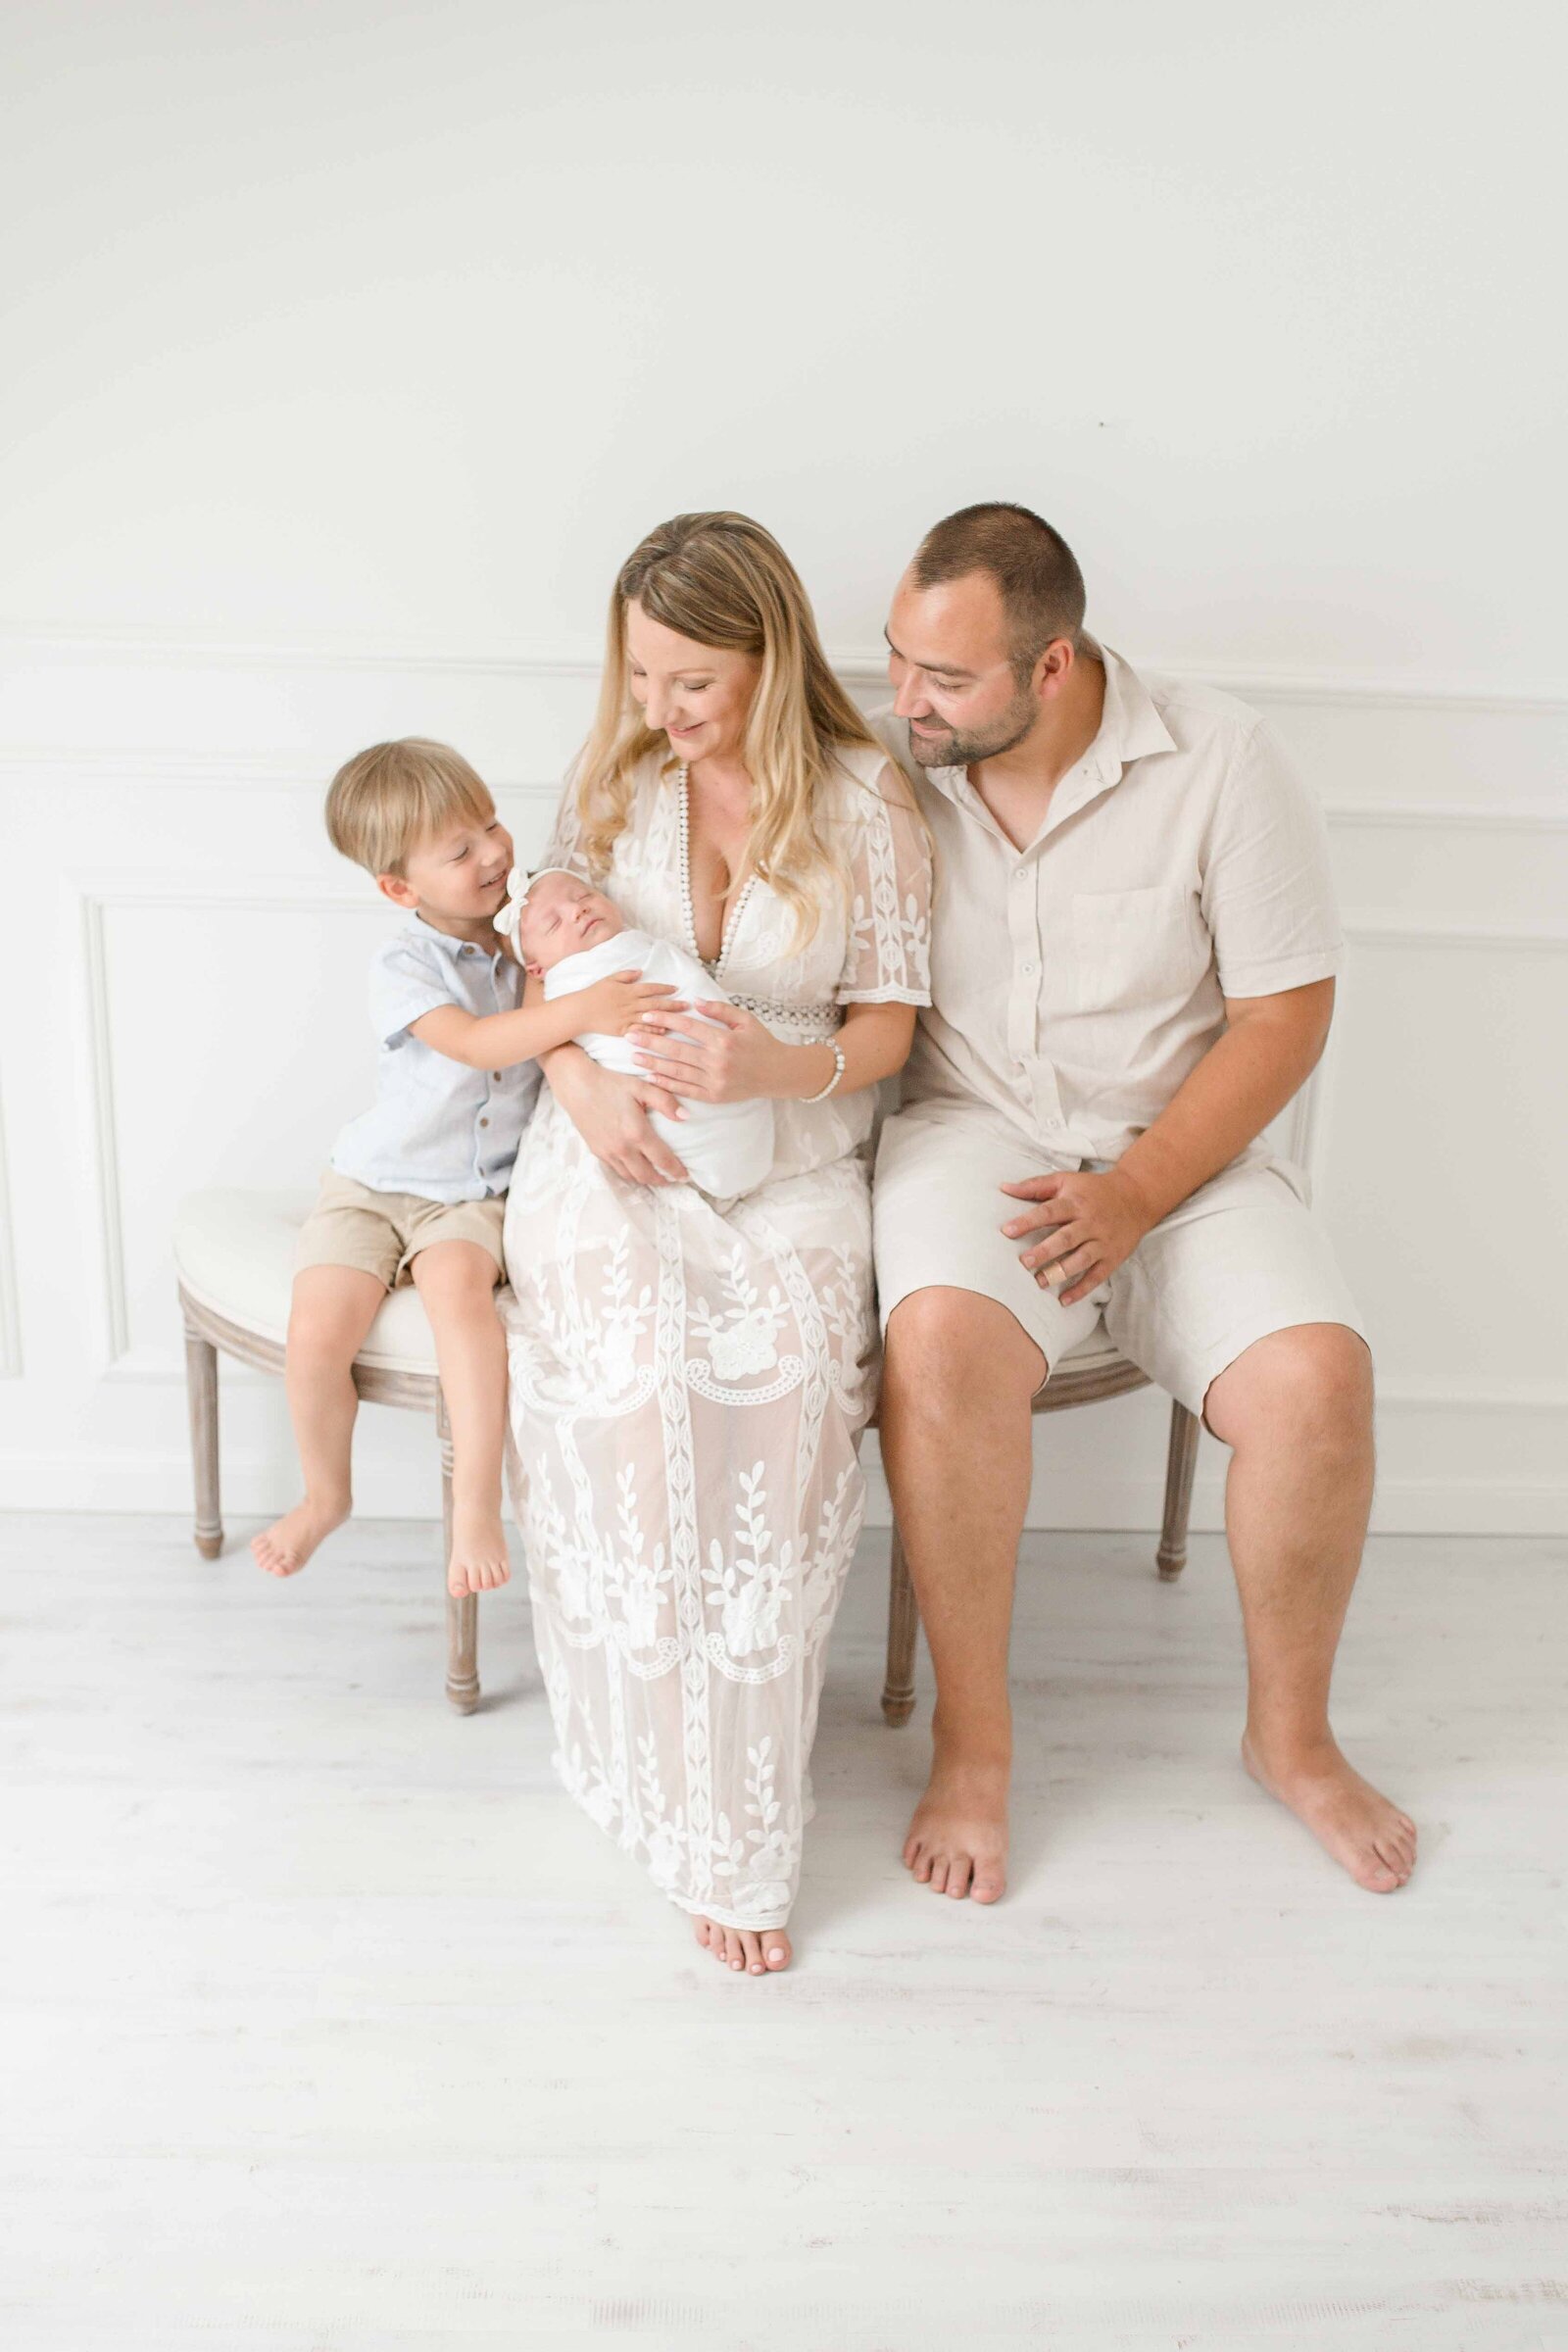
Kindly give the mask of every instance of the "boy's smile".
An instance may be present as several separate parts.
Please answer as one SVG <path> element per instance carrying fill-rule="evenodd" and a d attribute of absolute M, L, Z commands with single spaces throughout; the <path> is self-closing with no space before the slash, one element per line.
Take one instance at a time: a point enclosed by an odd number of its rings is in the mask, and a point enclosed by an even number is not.
<path fill-rule="evenodd" d="M 503 901 L 514 855 L 513 839 L 491 804 L 421 841 L 408 854 L 404 877 L 379 877 L 384 894 L 416 913 L 434 928 L 495 951 L 493 922 Z"/>

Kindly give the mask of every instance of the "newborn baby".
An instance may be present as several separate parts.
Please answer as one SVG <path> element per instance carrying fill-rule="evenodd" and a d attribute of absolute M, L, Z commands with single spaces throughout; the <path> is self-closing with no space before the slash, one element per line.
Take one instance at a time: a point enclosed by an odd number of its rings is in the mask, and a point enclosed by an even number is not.
<path fill-rule="evenodd" d="M 509 879 L 507 904 L 496 919 L 531 976 L 542 976 L 547 1000 L 575 993 L 622 969 L 640 968 L 644 980 L 674 984 L 682 1000 L 729 1002 L 725 994 L 690 951 L 628 926 L 612 902 L 569 870 L 548 867 L 530 876 L 515 868 Z M 681 1122 L 651 1112 L 651 1124 L 684 1163 L 692 1182 L 709 1195 L 725 1200 L 749 1191 L 765 1179 L 772 1164 L 774 1134 L 772 1105 L 766 1099 L 717 1103 L 689 1100 Z M 624 1074 L 640 1076 L 633 1037 L 589 1032 L 575 1040 L 600 1065 Z"/>

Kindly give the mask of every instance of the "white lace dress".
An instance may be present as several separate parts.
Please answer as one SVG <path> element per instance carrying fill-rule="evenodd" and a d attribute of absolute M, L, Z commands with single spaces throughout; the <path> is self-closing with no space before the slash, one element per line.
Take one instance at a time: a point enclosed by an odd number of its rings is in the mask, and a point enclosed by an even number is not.
<path fill-rule="evenodd" d="M 874 1400 L 876 1354 L 866 1154 L 875 1092 L 776 1105 L 775 1158 L 768 1180 L 735 1202 L 715 1204 L 690 1185 L 645 1187 L 618 1180 L 595 1160 L 546 1086 L 518 1154 L 506 1215 L 512 1483 L 526 1548 L 535 1637 L 553 1717 L 557 1768 L 568 1791 L 680 1906 L 737 1928 L 784 1925 L 796 1891 L 825 1646 L 863 1512 L 858 1442 Z M 790 910 L 755 877 L 734 904 L 712 971 L 729 995 L 792 1042 L 831 1035 L 847 1004 L 928 1003 L 929 852 L 881 753 L 850 751 L 830 814 L 843 879 L 827 889 L 815 937 L 793 955 Z M 604 886 L 633 925 L 696 948 L 684 849 L 685 788 L 651 757 Z M 569 815 L 564 812 L 548 859 L 585 871 Z"/>

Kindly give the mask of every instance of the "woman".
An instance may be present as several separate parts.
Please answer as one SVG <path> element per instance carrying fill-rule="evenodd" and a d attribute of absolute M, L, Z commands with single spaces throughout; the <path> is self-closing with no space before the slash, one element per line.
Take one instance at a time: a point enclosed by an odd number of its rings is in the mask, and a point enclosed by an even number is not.
<path fill-rule="evenodd" d="M 615 583 L 598 720 L 568 785 L 547 859 L 595 878 L 636 926 L 681 940 L 706 961 L 732 1000 L 716 1028 L 669 1013 L 649 1024 L 646 1083 L 602 1071 L 575 1046 L 558 1050 L 515 1166 L 506 1222 L 514 1479 L 527 1548 L 535 1629 L 565 1787 L 696 1922 L 697 1938 L 726 1966 L 759 1975 L 786 1966 L 825 1646 L 863 1510 L 858 1441 L 873 1402 L 875 1354 L 866 1155 L 876 1082 L 903 1066 L 927 991 L 928 839 L 908 790 L 829 670 L 800 579 L 771 535 L 740 514 L 678 515 L 639 545 Z M 647 1109 L 759 1097 L 775 1102 L 775 1156 L 767 1181 L 729 1203 L 700 1195 L 648 1123 Z"/>

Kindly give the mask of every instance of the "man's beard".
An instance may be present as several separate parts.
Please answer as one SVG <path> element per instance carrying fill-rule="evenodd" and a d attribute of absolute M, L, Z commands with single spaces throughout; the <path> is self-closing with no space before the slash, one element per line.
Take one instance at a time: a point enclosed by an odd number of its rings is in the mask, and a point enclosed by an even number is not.
<path fill-rule="evenodd" d="M 909 738 L 910 751 L 915 762 L 925 767 L 965 767 L 999 757 L 1016 747 L 1030 733 L 1039 713 L 1039 706 L 1029 688 L 1020 688 L 1004 710 L 985 733 L 953 730 L 927 735 L 916 734 L 911 727 Z"/>

